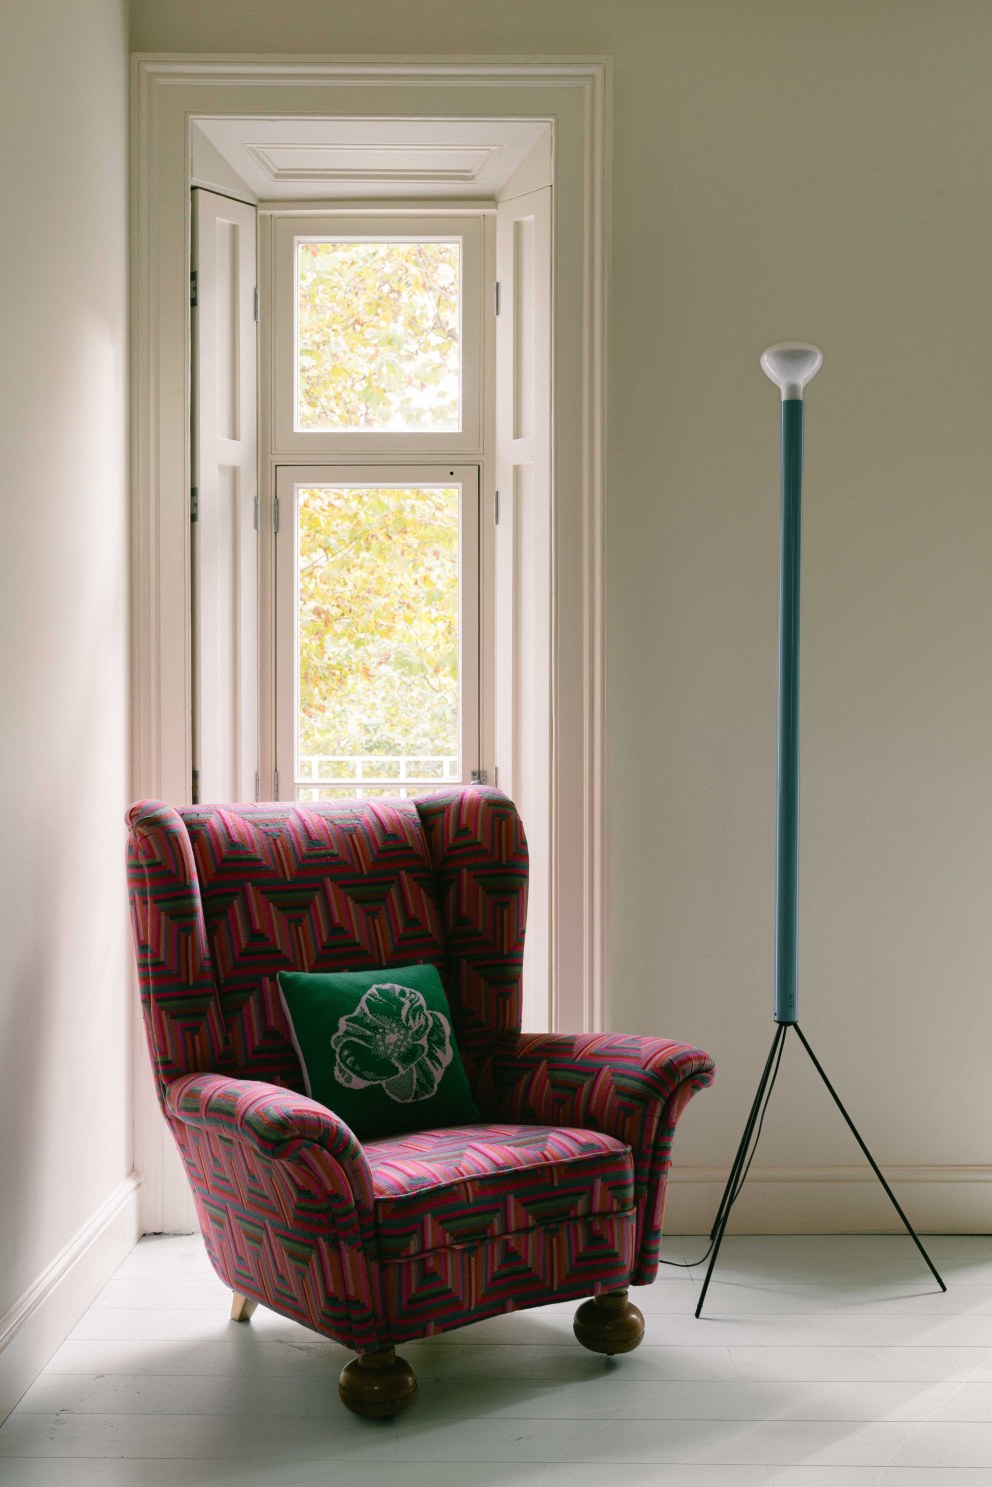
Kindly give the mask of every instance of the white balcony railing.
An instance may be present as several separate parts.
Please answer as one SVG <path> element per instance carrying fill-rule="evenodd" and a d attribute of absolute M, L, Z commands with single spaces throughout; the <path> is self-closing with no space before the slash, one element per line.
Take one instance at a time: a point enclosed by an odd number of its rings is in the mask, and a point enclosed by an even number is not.
<path fill-rule="evenodd" d="M 460 778 L 458 755 L 407 754 L 403 755 L 300 755 L 297 782 L 300 786 L 323 785 L 341 787 L 364 784 L 387 786 L 429 785 L 457 782 Z"/>

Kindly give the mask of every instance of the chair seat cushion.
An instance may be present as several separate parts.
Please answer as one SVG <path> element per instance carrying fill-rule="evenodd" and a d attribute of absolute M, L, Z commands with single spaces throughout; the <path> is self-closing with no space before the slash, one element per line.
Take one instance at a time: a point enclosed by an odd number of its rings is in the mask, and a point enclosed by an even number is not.
<path fill-rule="evenodd" d="M 539 1227 L 550 1228 L 577 1219 L 614 1215 L 630 1210 L 634 1201 L 631 1148 L 608 1135 L 584 1129 L 514 1124 L 479 1124 L 435 1129 L 368 1142 L 363 1147 L 373 1175 L 379 1258 L 384 1262 L 462 1245 L 472 1245 Z"/>

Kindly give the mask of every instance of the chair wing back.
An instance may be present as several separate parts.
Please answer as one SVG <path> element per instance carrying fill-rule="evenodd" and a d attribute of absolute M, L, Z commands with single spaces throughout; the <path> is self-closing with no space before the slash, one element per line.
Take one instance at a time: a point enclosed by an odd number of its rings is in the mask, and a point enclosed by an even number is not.
<path fill-rule="evenodd" d="M 528 853 L 525 835 L 515 805 L 498 790 L 477 788 L 428 797 L 417 802 L 437 875 L 447 959 L 447 989 L 455 1018 L 459 1047 L 473 1082 L 478 1059 L 505 1043 L 512 1046 L 522 1023 L 522 971 L 528 883 Z"/>
<path fill-rule="evenodd" d="M 129 810 L 128 871 L 132 924 L 145 1030 L 160 1099 L 165 1085 L 185 1073 L 225 1070 L 228 1064 L 227 1042 L 207 940 L 203 909 L 189 837 L 179 811 L 156 801 L 142 801 Z"/>
<path fill-rule="evenodd" d="M 436 964 L 447 987 L 458 1035 L 471 1054 L 519 1027 L 522 944 L 526 890 L 526 848 L 514 806 L 498 792 L 472 789 L 421 800 L 187 807 L 179 810 L 144 801 L 129 812 L 132 910 L 146 1029 L 160 1087 L 182 1073 L 216 1070 L 299 1089 L 303 1079 L 278 994 L 279 970 L 358 970 L 425 962 Z"/>

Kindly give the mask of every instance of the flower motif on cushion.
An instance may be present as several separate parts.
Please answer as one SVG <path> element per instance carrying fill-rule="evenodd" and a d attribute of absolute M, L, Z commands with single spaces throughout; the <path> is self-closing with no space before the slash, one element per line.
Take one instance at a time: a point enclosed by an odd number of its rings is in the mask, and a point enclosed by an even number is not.
<path fill-rule="evenodd" d="M 445 1016 L 428 1008 L 421 992 L 393 983 L 374 984 L 363 996 L 355 1011 L 342 1017 L 329 1044 L 336 1057 L 335 1076 L 340 1083 L 354 1090 L 378 1085 L 391 1100 L 406 1103 L 426 1098 L 435 1092 L 452 1057 L 450 1026 Z"/>

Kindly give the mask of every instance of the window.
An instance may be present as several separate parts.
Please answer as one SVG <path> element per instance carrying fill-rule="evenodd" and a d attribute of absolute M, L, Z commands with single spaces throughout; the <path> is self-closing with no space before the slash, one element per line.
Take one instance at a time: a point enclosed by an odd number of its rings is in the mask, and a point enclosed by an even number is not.
<path fill-rule="evenodd" d="M 276 716 L 281 796 L 303 800 L 415 793 L 465 779 L 479 760 L 478 470 L 474 467 L 320 467 L 281 467 L 278 477 Z"/>
<path fill-rule="evenodd" d="M 359 218 L 330 214 L 325 217 L 281 217 L 275 223 L 275 448 L 281 452 L 384 455 L 482 453 L 482 222 L 480 217 L 406 216 Z"/>
<path fill-rule="evenodd" d="M 295 430 L 331 433 L 461 432 L 461 254 L 459 241 L 330 239 L 296 238 Z"/>
<path fill-rule="evenodd" d="M 469 780 L 484 764 L 483 725 L 492 666 L 484 667 L 480 640 L 483 561 L 478 510 L 485 460 L 482 214 L 280 215 L 271 223 L 272 361 L 271 473 L 278 511 L 272 573 L 274 790 L 280 798 L 306 800 L 416 793 Z"/>

